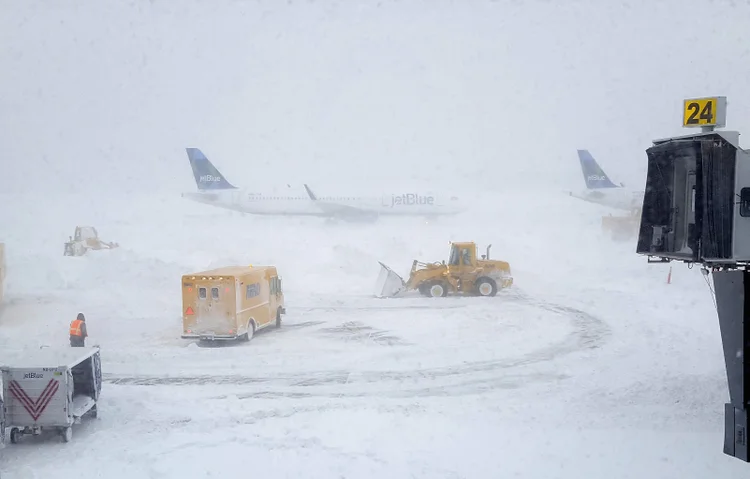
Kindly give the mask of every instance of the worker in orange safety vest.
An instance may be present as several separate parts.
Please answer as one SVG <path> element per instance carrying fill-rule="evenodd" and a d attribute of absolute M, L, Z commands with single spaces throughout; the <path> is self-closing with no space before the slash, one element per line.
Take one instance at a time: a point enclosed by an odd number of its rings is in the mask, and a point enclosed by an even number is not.
<path fill-rule="evenodd" d="M 70 343 L 71 347 L 85 347 L 85 338 L 88 336 L 87 331 L 85 320 L 83 313 L 78 313 L 77 318 L 71 322 L 70 327 Z"/>

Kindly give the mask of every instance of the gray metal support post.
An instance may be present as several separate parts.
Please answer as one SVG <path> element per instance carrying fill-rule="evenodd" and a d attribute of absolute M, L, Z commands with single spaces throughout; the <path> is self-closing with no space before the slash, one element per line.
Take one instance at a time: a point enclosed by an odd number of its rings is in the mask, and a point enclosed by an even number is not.
<path fill-rule="evenodd" d="M 725 404 L 725 426 L 724 453 L 746 462 L 750 462 L 748 451 L 748 408 L 750 404 L 750 333 L 750 272 L 742 270 L 713 271 L 713 280 L 728 382 L 730 397 L 730 403 Z"/>

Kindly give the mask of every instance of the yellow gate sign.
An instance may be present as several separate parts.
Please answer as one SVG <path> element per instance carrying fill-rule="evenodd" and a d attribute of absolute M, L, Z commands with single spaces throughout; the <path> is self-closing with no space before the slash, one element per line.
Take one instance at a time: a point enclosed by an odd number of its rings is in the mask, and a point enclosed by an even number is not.
<path fill-rule="evenodd" d="M 726 97 L 718 96 L 720 97 L 709 97 L 683 100 L 683 127 L 723 127 L 726 123 Z"/>

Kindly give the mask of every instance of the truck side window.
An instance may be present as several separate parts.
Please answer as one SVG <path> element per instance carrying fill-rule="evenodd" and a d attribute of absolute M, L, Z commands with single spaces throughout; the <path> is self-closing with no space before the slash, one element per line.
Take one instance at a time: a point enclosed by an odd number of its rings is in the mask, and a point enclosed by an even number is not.
<path fill-rule="evenodd" d="M 219 298 L 219 289 L 216 287 L 212 287 L 214 288 L 211 288 L 212 299 L 218 300 Z"/>
<path fill-rule="evenodd" d="M 260 285 L 259 283 L 255 283 L 253 284 L 247 285 L 246 290 L 246 299 L 250 299 L 251 298 L 259 295 L 260 291 Z"/>
<path fill-rule="evenodd" d="M 740 191 L 740 216 L 745 217 L 750 216 L 750 187 L 743 187 Z"/>
<path fill-rule="evenodd" d="M 206 299 L 207 295 L 207 293 L 206 288 L 202 287 L 200 288 L 199 289 L 199 298 L 202 299 Z"/>

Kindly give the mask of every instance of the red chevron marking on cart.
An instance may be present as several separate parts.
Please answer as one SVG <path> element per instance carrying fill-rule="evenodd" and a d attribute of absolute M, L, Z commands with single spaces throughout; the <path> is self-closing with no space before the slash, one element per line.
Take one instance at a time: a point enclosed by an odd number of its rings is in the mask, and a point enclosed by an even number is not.
<path fill-rule="evenodd" d="M 19 401 L 34 420 L 37 421 L 49 404 L 59 388 L 59 382 L 51 378 L 43 390 L 40 395 L 35 401 L 31 399 L 21 386 L 14 380 L 10 381 L 9 389 L 12 395 Z"/>

